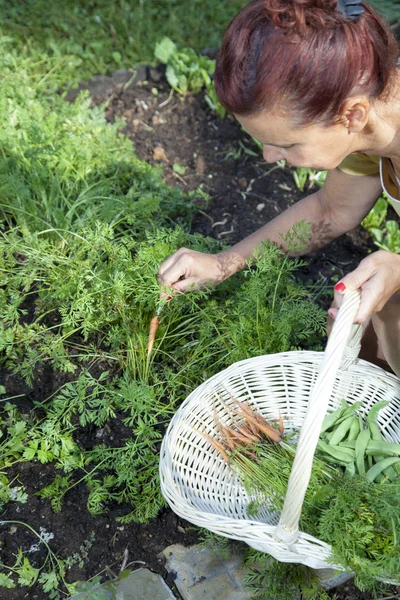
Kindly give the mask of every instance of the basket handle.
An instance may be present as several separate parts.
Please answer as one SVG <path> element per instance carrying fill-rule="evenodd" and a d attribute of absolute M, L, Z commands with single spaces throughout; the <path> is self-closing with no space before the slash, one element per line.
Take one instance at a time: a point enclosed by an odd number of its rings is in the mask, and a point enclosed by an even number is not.
<path fill-rule="evenodd" d="M 353 326 L 360 302 L 360 291 L 356 290 L 344 294 L 343 301 L 336 318 L 325 350 L 320 371 L 312 391 L 299 438 L 297 449 L 290 476 L 286 495 L 280 519 L 275 531 L 275 536 L 289 545 L 294 544 L 298 537 L 298 526 L 304 499 L 311 475 L 313 460 L 323 421 L 326 413 L 336 377 L 339 368 L 348 368 L 358 356 L 362 331 L 362 326 Z"/>

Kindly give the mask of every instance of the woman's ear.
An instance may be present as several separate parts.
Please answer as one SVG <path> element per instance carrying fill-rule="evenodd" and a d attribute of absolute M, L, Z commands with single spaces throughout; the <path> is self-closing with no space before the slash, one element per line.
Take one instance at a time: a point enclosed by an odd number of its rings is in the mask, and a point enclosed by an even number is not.
<path fill-rule="evenodd" d="M 367 125 L 370 109 L 370 101 L 365 97 L 353 97 L 347 99 L 343 104 L 340 114 L 335 119 L 335 124 L 340 124 L 346 127 L 350 133 L 358 133 Z"/>

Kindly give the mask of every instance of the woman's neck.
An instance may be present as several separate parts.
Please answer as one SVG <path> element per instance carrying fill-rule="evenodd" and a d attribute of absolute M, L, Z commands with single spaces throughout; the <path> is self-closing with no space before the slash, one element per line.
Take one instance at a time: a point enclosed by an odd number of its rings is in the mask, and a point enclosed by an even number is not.
<path fill-rule="evenodd" d="M 390 158 L 393 163 L 396 167 L 397 172 L 400 168 L 400 72 L 393 87 L 390 99 L 385 102 L 381 101 L 376 102 L 371 109 L 371 113 L 369 122 L 363 135 L 363 142 L 369 146 L 366 152 L 384 157 Z"/>

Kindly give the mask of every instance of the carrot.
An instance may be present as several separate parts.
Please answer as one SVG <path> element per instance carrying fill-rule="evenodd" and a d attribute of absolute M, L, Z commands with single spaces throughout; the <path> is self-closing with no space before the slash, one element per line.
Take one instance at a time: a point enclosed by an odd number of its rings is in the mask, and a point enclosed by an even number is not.
<path fill-rule="evenodd" d="M 275 442 L 281 442 L 281 435 L 279 431 L 272 426 L 260 415 L 251 416 L 241 411 L 230 408 L 232 412 L 244 418 L 250 423 L 251 423 L 256 427 L 270 439 Z"/>
<path fill-rule="evenodd" d="M 254 435 L 244 426 L 241 427 L 237 426 L 237 429 L 241 436 L 248 439 L 248 443 L 259 442 L 260 440 L 259 436 Z"/>
<path fill-rule="evenodd" d="M 156 332 L 158 328 L 159 322 L 159 318 L 156 314 L 152 319 L 150 323 L 149 335 L 148 340 L 147 350 L 147 354 L 148 356 L 151 352 L 153 348 Z"/>
<path fill-rule="evenodd" d="M 204 432 L 202 432 L 194 428 L 191 428 L 195 431 L 207 439 L 214 447 L 220 454 L 224 461 L 226 462 L 230 462 L 229 457 L 225 450 L 224 446 L 212 438 L 211 436 Z"/>
<path fill-rule="evenodd" d="M 235 450 L 236 446 L 235 439 L 236 434 L 235 433 L 230 427 L 219 424 L 219 428 L 221 433 L 224 437 L 224 442 L 227 447 L 231 452 Z"/>
<path fill-rule="evenodd" d="M 244 403 L 240 402 L 236 399 L 237 405 L 247 414 L 245 415 L 251 416 L 257 420 L 261 424 L 270 426 L 264 417 L 260 414 L 252 410 L 249 406 Z M 283 435 L 284 429 L 284 423 L 280 414 L 278 419 L 274 421 L 278 424 L 278 431 Z"/>

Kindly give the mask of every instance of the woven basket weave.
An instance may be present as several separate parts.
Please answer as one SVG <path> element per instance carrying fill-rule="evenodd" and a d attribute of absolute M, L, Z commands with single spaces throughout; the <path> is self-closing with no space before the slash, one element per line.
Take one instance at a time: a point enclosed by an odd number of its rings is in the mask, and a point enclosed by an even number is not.
<path fill-rule="evenodd" d="M 366 414 L 374 403 L 385 400 L 391 403 L 379 412 L 378 424 L 386 440 L 400 443 L 400 380 L 382 369 L 357 358 L 360 349 L 361 327 L 352 325 L 361 299 L 358 292 L 348 292 L 345 296 L 334 325 L 325 352 L 297 351 L 257 357 L 238 362 L 208 380 L 191 393 L 174 416 L 164 437 L 161 450 L 160 473 L 162 493 L 173 511 L 186 520 L 223 536 L 243 541 L 253 548 L 268 553 L 282 562 L 302 563 L 316 569 L 333 568 L 329 559 L 331 549 L 329 545 L 298 529 L 302 506 L 311 473 L 313 457 L 326 411 L 336 409 L 344 397 L 350 404 L 361 400 L 360 414 Z M 232 397 L 247 403 L 267 419 L 275 419 L 281 414 L 285 424 L 285 431 L 301 429 L 282 514 L 273 510 L 270 501 L 266 497 L 256 517 L 248 515 L 247 510 L 251 497 L 246 491 L 240 479 L 209 442 L 200 432 L 219 438 L 216 420 L 231 426 L 235 418 L 227 407 L 236 405 Z"/>

